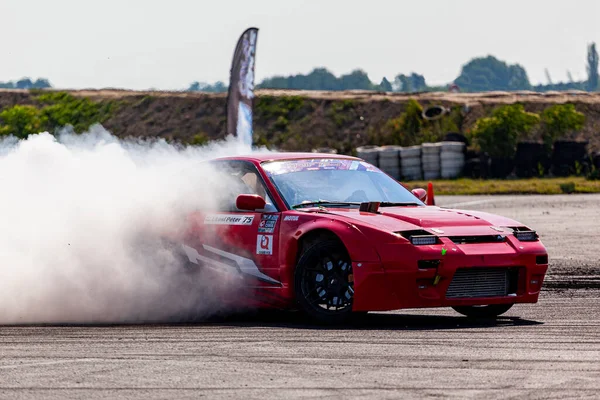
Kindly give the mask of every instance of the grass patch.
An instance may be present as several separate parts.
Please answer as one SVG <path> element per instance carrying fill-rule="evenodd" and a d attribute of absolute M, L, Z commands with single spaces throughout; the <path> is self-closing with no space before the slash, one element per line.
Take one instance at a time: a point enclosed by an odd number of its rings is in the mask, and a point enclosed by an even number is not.
<path fill-rule="evenodd" d="M 568 177 L 566 178 L 539 178 L 507 180 L 484 180 L 470 179 L 440 180 L 432 181 L 435 194 L 442 195 L 476 195 L 499 194 L 553 194 L 576 193 L 600 193 L 600 181 L 588 180 L 582 177 Z M 403 183 L 410 189 L 419 188 L 426 188 L 428 181 L 411 181 Z"/>

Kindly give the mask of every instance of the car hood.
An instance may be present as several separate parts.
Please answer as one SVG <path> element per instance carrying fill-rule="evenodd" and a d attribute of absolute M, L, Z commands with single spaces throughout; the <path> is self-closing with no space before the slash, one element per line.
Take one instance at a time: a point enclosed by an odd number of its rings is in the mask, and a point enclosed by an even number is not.
<path fill-rule="evenodd" d="M 327 209 L 327 213 L 361 224 L 367 224 L 388 231 L 395 232 L 419 229 L 432 230 L 432 233 L 443 235 L 488 235 L 498 232 L 489 228 L 494 227 L 507 227 L 520 226 L 521 224 L 511 219 L 487 213 L 443 208 L 431 206 L 423 207 L 414 207 L 390 207 L 380 208 L 378 213 L 361 212 L 356 209 L 339 209 L 333 208 Z"/>

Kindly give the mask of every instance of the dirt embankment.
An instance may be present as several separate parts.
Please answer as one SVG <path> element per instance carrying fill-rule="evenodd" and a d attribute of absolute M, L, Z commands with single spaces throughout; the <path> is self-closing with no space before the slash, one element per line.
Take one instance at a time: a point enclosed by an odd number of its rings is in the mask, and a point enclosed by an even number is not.
<path fill-rule="evenodd" d="M 459 119 L 455 121 L 459 130 L 466 131 L 472 127 L 476 120 L 490 112 L 495 106 L 518 102 L 523 103 L 528 111 L 540 112 L 549 105 L 560 103 L 574 103 L 577 109 L 587 115 L 584 129 L 572 138 L 590 141 L 590 150 L 600 151 L 600 93 L 570 92 L 548 92 L 543 94 L 532 92 L 496 92 L 469 94 L 441 93 L 426 93 L 413 95 L 356 91 L 342 92 L 258 90 L 255 105 L 255 139 L 260 144 L 268 144 L 284 150 L 310 150 L 317 147 L 333 147 L 342 152 L 350 152 L 356 147 L 382 140 L 382 134 L 388 121 L 399 117 L 409 99 L 416 99 L 423 107 L 440 104 L 458 111 Z M 115 105 L 103 125 L 119 137 L 160 137 L 189 143 L 226 137 L 226 94 L 214 94 L 191 92 L 150 92 L 115 90 L 81 90 L 69 92 L 76 96 L 84 96 L 101 103 L 111 102 Z M 12 90 L 0 90 L 0 110 L 16 104 L 36 104 L 36 92 Z"/>

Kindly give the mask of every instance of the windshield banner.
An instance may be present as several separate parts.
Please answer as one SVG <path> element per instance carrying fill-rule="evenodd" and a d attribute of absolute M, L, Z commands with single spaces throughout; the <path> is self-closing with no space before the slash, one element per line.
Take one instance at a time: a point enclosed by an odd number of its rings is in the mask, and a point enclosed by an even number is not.
<path fill-rule="evenodd" d="M 379 169 L 365 162 L 355 160 L 339 159 L 303 159 L 301 160 L 293 160 L 277 162 L 271 162 L 263 164 L 263 169 L 272 175 L 278 175 L 296 172 L 324 170 L 351 170 L 375 172 L 381 172 Z"/>

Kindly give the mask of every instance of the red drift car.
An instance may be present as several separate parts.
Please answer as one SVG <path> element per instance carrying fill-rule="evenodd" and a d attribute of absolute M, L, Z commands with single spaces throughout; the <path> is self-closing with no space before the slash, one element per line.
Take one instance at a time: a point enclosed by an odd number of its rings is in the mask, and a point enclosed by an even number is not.
<path fill-rule="evenodd" d="M 513 220 L 487 213 L 447 209 L 424 205 L 424 190 L 409 192 L 399 183 L 375 167 L 357 158 L 327 154 L 270 153 L 251 156 L 218 159 L 211 162 L 221 171 L 228 172 L 239 185 L 235 190 L 235 196 L 220 209 L 193 214 L 183 247 L 188 260 L 200 266 L 239 274 L 252 295 L 243 301 L 257 307 L 300 309 L 322 322 L 345 320 L 353 312 L 448 306 L 469 317 L 495 317 L 505 312 L 516 303 L 536 303 L 548 265 L 547 251 L 534 231 Z"/>

